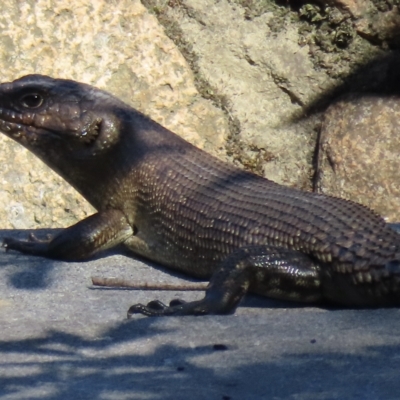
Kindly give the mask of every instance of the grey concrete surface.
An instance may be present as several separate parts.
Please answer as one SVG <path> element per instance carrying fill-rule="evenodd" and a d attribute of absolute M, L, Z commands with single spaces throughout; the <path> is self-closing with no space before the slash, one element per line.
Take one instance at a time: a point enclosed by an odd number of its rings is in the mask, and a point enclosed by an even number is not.
<path fill-rule="evenodd" d="M 400 309 L 362 310 L 331 310 L 313 307 L 300 307 L 249 295 L 235 315 L 224 316 L 149 318 L 139 316 L 126 321 L 126 312 L 131 304 L 158 298 L 165 301 L 177 296 L 187 299 L 201 297 L 202 293 L 188 292 L 184 293 L 95 289 L 91 287 L 90 276 L 118 277 L 145 282 L 177 282 L 180 278 L 123 254 L 107 254 L 91 262 L 67 263 L 26 256 L 0 250 L 0 399 L 8 400 L 15 399 L 209 399 L 213 400 L 270 399 L 398 399 L 400 391 L 399 367 L 400 355 Z M 15 235 L 15 231 L 0 231 L 0 236 Z"/>

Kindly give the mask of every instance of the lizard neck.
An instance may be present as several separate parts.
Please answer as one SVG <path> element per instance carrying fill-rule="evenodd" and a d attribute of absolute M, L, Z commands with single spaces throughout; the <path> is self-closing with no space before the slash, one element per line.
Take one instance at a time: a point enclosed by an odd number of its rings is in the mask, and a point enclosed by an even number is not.
<path fill-rule="evenodd" d="M 134 201 L 135 194 L 139 187 L 146 184 L 146 180 L 153 179 L 149 175 L 163 174 L 158 167 L 162 165 L 167 169 L 172 160 L 199 158 L 196 154 L 201 153 L 204 157 L 208 155 L 182 139 L 177 135 L 163 127 L 134 109 L 127 108 L 127 112 L 121 115 L 122 122 L 119 129 L 117 142 L 108 152 L 92 157 L 77 159 L 72 162 L 68 159 L 61 163 L 59 159 L 56 166 L 47 159 L 43 159 L 46 163 L 67 181 L 98 210 L 110 206 L 107 199 L 114 198 L 113 193 L 118 193 L 115 206 L 124 203 L 129 196 Z"/>

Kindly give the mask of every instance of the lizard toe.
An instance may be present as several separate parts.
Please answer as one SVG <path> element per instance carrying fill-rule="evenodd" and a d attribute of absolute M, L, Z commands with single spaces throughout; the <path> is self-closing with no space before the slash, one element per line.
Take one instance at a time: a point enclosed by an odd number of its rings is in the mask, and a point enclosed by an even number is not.
<path fill-rule="evenodd" d="M 185 302 L 187 301 L 185 301 L 181 299 L 174 299 L 170 301 L 169 306 L 171 307 L 180 306 L 187 303 Z"/>

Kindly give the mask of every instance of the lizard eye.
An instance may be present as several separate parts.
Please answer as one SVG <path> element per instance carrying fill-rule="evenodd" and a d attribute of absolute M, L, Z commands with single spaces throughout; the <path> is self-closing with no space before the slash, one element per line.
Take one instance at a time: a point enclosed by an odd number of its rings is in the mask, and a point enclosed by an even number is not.
<path fill-rule="evenodd" d="M 36 108 L 40 107 L 43 103 L 43 98 L 40 94 L 34 93 L 24 94 L 20 99 L 21 105 L 27 108 Z"/>

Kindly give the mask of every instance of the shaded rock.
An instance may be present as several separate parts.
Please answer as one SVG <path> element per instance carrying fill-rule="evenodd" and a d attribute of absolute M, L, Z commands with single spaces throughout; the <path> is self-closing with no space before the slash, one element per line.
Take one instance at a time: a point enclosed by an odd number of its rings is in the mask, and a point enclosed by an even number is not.
<path fill-rule="evenodd" d="M 340 10 L 344 12 L 348 12 L 353 18 L 359 17 L 364 15 L 368 9 L 372 7 L 372 3 L 368 0 L 317 0 L 316 2 L 324 6 L 336 7 Z M 306 3 L 311 3 L 310 1 Z"/>
<path fill-rule="evenodd" d="M 398 48 L 400 44 L 400 10 L 398 6 L 390 7 L 387 4 L 387 8 L 383 8 L 379 14 L 376 10 L 371 11 L 366 17 L 357 21 L 355 25 L 358 33 L 369 40 L 376 43 L 383 43 L 387 46 Z"/>

